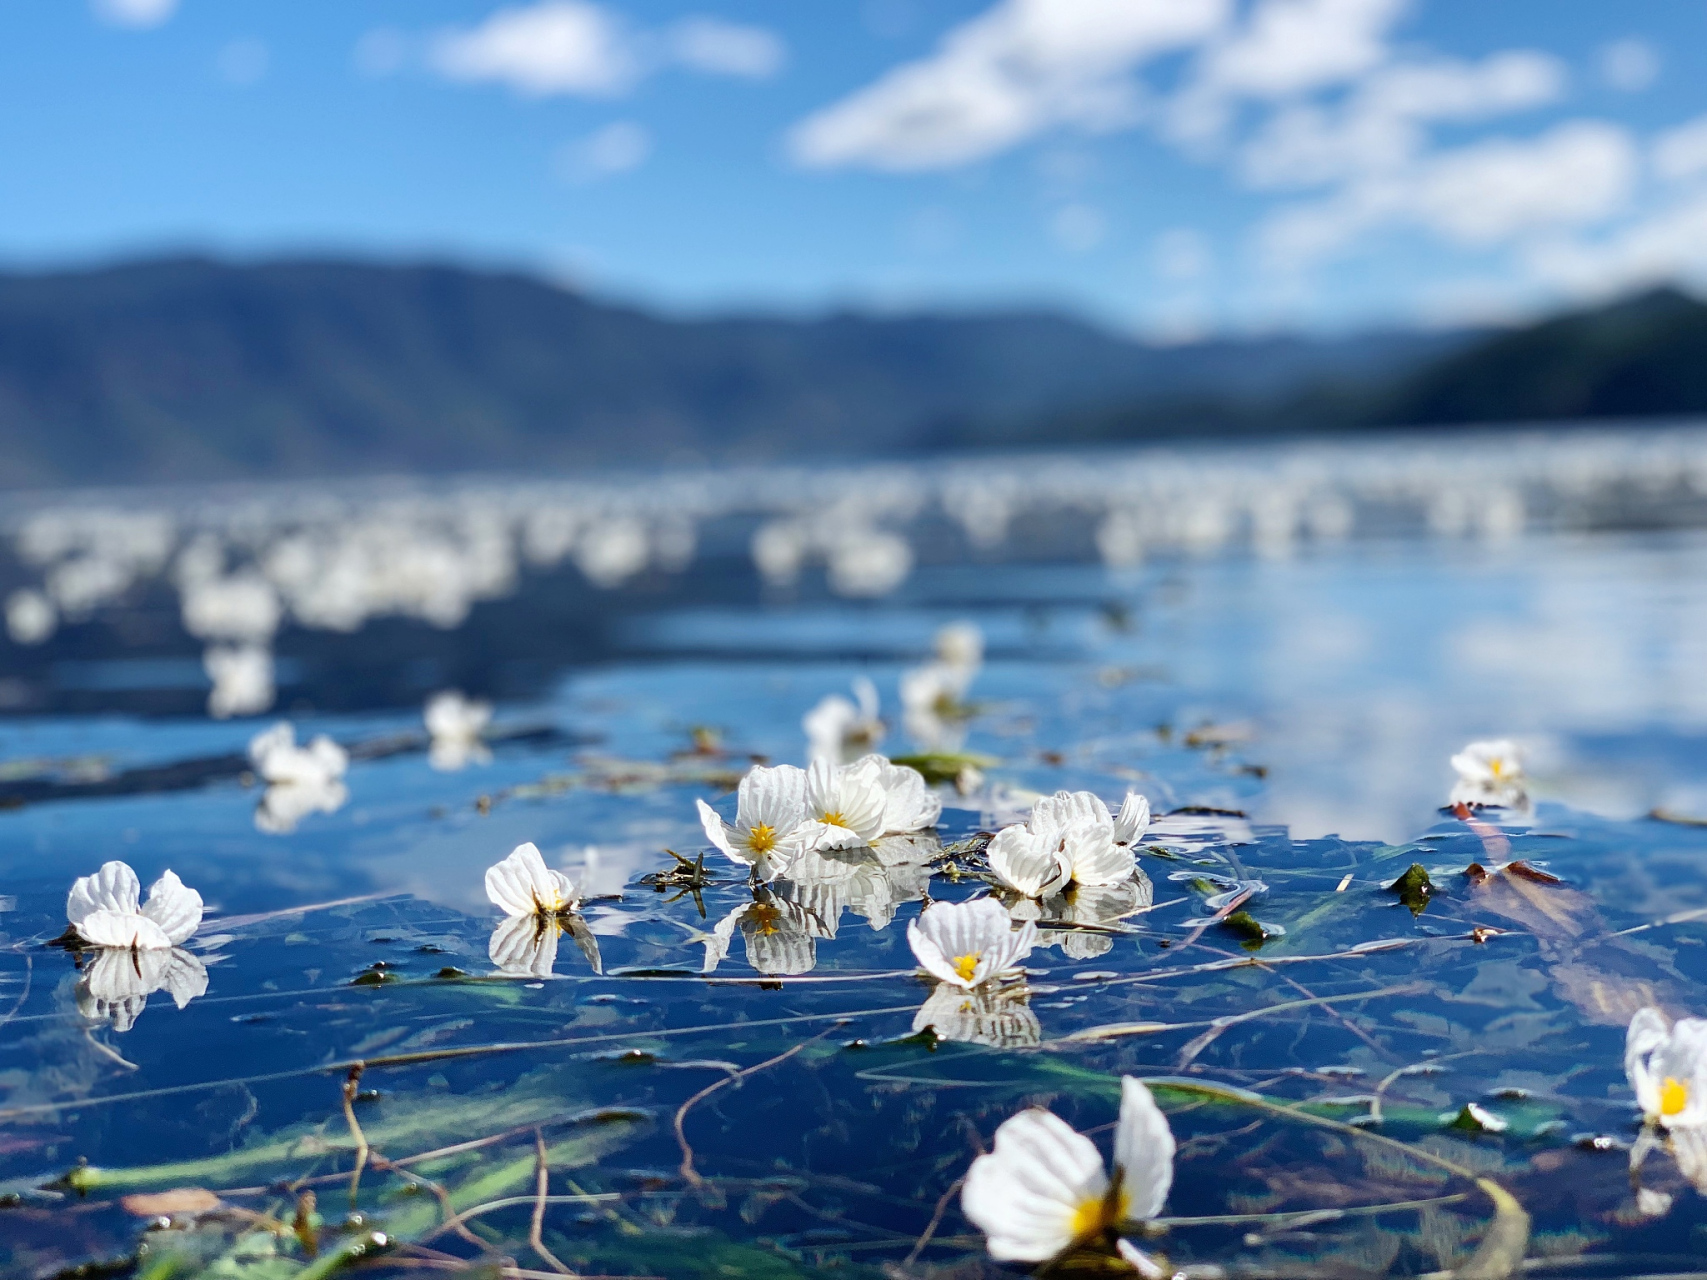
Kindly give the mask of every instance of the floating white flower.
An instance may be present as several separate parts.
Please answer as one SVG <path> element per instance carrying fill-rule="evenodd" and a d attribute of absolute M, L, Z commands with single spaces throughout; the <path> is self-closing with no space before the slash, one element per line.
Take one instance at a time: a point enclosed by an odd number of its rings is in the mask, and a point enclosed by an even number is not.
<path fill-rule="evenodd" d="M 855 763 L 854 768 L 866 770 L 874 777 L 884 793 L 884 805 L 882 834 L 889 836 L 914 834 L 935 826 L 941 815 L 943 801 L 927 784 L 922 774 L 909 766 L 895 764 L 880 754 L 869 754 Z"/>
<path fill-rule="evenodd" d="M 1116 1176 L 1111 1184 L 1097 1146 L 1050 1112 L 1034 1107 L 1010 1118 L 996 1132 L 992 1151 L 975 1159 L 967 1174 L 961 1204 L 968 1219 L 985 1233 L 990 1256 L 1001 1261 L 1041 1262 L 1053 1259 L 1076 1244 L 1092 1241 L 1123 1225 L 1152 1219 L 1160 1213 L 1171 1185 L 1175 1143 L 1166 1120 L 1143 1082 L 1124 1076 L 1119 1120 L 1114 1141 Z"/>
<path fill-rule="evenodd" d="M 1037 801 L 1026 824 L 1003 828 L 989 843 L 986 855 L 992 870 L 1006 885 L 1031 898 L 1065 889 L 1069 884 L 1114 885 L 1133 877 L 1136 866 L 1132 845 L 1147 823 L 1147 804 L 1142 797 L 1127 797 L 1118 824 L 1101 799 L 1088 791 L 1060 792 Z M 1126 843 L 1117 843 L 1117 834 L 1129 837 Z"/>
<path fill-rule="evenodd" d="M 1648 1006 L 1636 1012 L 1628 1028 L 1625 1055 L 1626 1073 L 1645 1118 L 1644 1138 L 1631 1151 L 1632 1166 L 1639 1164 L 1658 1131 L 1665 1136 L 1681 1171 L 1697 1188 L 1707 1195 L 1707 1019 L 1685 1018 L 1672 1026 L 1659 1010 Z"/>
<path fill-rule="evenodd" d="M 146 904 L 140 905 L 140 883 L 133 869 L 121 861 L 109 861 L 95 874 L 76 879 L 67 899 L 67 917 L 81 940 L 98 947 L 144 951 L 167 951 L 189 939 L 200 926 L 204 906 L 200 894 L 184 885 L 176 874 L 168 870 L 151 886 Z"/>
<path fill-rule="evenodd" d="M 1113 820 L 1113 835 L 1115 844 L 1124 847 L 1135 846 L 1148 828 L 1151 818 L 1150 806 L 1147 798 L 1135 792 L 1129 792 Z"/>
<path fill-rule="evenodd" d="M 318 735 L 305 747 L 296 746 L 293 724 L 282 721 L 251 739 L 248 749 L 249 758 L 257 775 L 267 783 L 276 785 L 321 784 L 340 779 L 348 768 L 348 753 L 325 734 Z"/>
<path fill-rule="evenodd" d="M 139 950 L 102 947 L 77 983 L 75 998 L 79 1013 L 85 1018 L 109 1024 L 116 1033 L 129 1031 L 145 1007 L 149 994 L 165 989 L 179 1009 L 207 992 L 208 970 L 200 959 L 183 948 L 175 946 L 168 949 Z"/>
<path fill-rule="evenodd" d="M 573 911 L 578 902 L 570 878 L 562 872 L 547 868 L 535 843 L 527 842 L 518 846 L 505 858 L 488 869 L 485 875 L 485 888 L 489 900 L 511 917 L 553 916 Z"/>
<path fill-rule="evenodd" d="M 743 777 L 738 787 L 736 821 L 728 824 L 703 800 L 695 801 L 707 840 L 733 861 L 753 869 L 760 879 L 769 879 L 780 873 L 794 856 L 805 818 L 806 771 L 790 764 L 771 767 L 755 766 Z"/>
<path fill-rule="evenodd" d="M 980 987 L 970 991 L 945 982 L 937 985 L 916 1014 L 911 1027 L 915 1033 L 930 1027 L 939 1040 L 972 1043 L 998 1048 L 1028 1047 L 1038 1044 L 1043 1036 L 1040 1021 L 1029 1005 L 1029 991 L 1023 983 Z"/>
<path fill-rule="evenodd" d="M 972 672 L 944 663 L 932 663 L 923 667 L 911 669 L 901 674 L 900 685 L 904 727 L 909 737 L 922 749 L 929 751 L 957 751 L 965 744 L 967 713 L 962 700 L 969 685 Z"/>
<path fill-rule="evenodd" d="M 815 760 L 805 777 L 805 822 L 801 829 L 801 847 L 821 850 L 867 846 L 883 834 L 888 798 L 873 761 L 882 757 L 868 757 L 855 765 L 837 766 L 824 759 Z"/>
<path fill-rule="evenodd" d="M 509 855 L 486 871 L 485 887 L 489 900 L 507 916 L 496 926 L 489 942 L 489 956 L 502 973 L 513 976 L 549 977 L 554 967 L 560 935 L 568 931 L 596 972 L 602 971 L 596 939 L 576 911 L 578 899 L 569 876 L 547 867 L 536 845 L 529 841 L 516 847 Z"/>
<path fill-rule="evenodd" d="M 857 704 L 840 695 L 828 695 L 808 712 L 801 722 L 808 739 L 810 760 L 825 759 L 837 765 L 849 762 L 881 741 L 885 727 L 879 716 L 878 691 L 868 678 L 855 679 L 853 686 Z"/>
<path fill-rule="evenodd" d="M 260 714 L 272 707 L 276 697 L 274 663 L 271 651 L 265 644 L 247 643 L 236 645 L 213 644 L 204 652 L 203 669 L 214 684 L 207 697 L 208 714 L 217 719 Z"/>
<path fill-rule="evenodd" d="M 430 738 L 429 763 L 432 768 L 442 771 L 456 771 L 471 763 L 485 763 L 491 756 L 481 739 L 492 718 L 493 710 L 489 702 L 467 699 L 460 691 L 448 690 L 434 694 L 425 704 L 423 716 L 425 726 Z"/>
<path fill-rule="evenodd" d="M 1472 742 L 1449 760 L 1459 777 L 1449 797 L 1451 803 L 1519 808 L 1527 803 L 1527 780 L 1524 769 L 1524 754 L 1519 744 L 1507 739 Z"/>
<path fill-rule="evenodd" d="M 945 625 L 937 631 L 934 645 L 937 658 L 946 665 L 967 673 L 967 684 L 982 664 L 984 653 L 984 637 L 978 625 L 968 620 Z"/>
<path fill-rule="evenodd" d="M 293 726 L 288 722 L 281 722 L 252 738 L 247 752 L 256 773 L 269 784 L 254 814 L 257 828 L 272 835 L 292 832 L 302 818 L 313 812 L 335 812 L 349 797 L 342 779 L 348 764 L 348 754 L 327 736 L 318 734 L 306 747 L 296 746 Z"/>
<path fill-rule="evenodd" d="M 969 991 L 1015 968 L 1032 950 L 1036 941 L 1036 926 L 1028 920 L 1016 931 L 1007 910 L 994 899 L 982 898 L 962 903 L 932 903 L 908 927 L 908 942 L 921 966 L 940 981 Z"/>

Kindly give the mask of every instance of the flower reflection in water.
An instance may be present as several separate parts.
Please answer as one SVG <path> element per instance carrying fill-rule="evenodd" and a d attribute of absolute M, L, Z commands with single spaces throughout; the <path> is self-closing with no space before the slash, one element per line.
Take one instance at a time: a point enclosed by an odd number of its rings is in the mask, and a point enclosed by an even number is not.
<path fill-rule="evenodd" d="M 116 1033 L 129 1031 L 143 1010 L 150 994 L 166 990 L 179 1010 L 206 993 L 209 973 L 201 960 L 180 946 L 167 949 L 101 948 L 76 985 L 75 998 L 79 1013 L 87 1019 L 109 1024 Z"/>
<path fill-rule="evenodd" d="M 809 908 L 777 892 L 761 887 L 754 889 L 755 901 L 733 909 L 716 925 L 712 933 L 701 938 L 705 948 L 704 973 L 712 973 L 729 954 L 737 930 L 743 938 L 748 965 L 764 976 L 796 976 L 810 972 L 816 963 L 816 938 L 823 935 L 823 923 Z"/>
<path fill-rule="evenodd" d="M 1071 885 L 1067 890 L 1043 900 L 1019 899 L 1013 907 L 1014 918 L 1034 920 L 1039 924 L 1038 946 L 1059 947 L 1067 958 L 1086 961 L 1109 953 L 1113 945 L 1117 922 L 1151 907 L 1153 900 L 1153 885 L 1142 869 L 1135 869 L 1132 878 L 1113 885 Z"/>
<path fill-rule="evenodd" d="M 602 961 L 597 940 L 580 916 L 568 913 L 557 915 L 534 915 L 508 916 L 495 927 L 489 941 L 489 958 L 503 976 L 549 978 L 554 970 L 560 938 L 568 933 L 595 973 L 602 973 Z"/>
<path fill-rule="evenodd" d="M 1039 1019 L 1029 1005 L 1030 991 L 1022 981 L 998 986 L 987 984 L 971 991 L 948 983 L 939 984 L 915 1015 L 912 1026 L 915 1033 L 930 1027 L 939 1040 L 973 1043 L 998 1048 L 1028 1047 L 1040 1043 L 1042 1034 Z"/>

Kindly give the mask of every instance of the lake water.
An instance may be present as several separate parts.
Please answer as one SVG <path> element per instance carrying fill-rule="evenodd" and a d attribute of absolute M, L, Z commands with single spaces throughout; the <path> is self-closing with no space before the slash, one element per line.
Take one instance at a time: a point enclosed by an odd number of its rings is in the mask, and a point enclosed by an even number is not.
<path fill-rule="evenodd" d="M 46 636 L 14 610 L 0 738 L 0 1269 L 7 1275 L 310 1277 L 338 1272 L 734 1276 L 974 1277 L 1026 1270 L 989 1259 L 955 1192 L 1000 1123 L 1042 1104 L 1108 1149 L 1123 1073 L 1149 1080 L 1178 1143 L 1171 1193 L 1143 1248 L 1191 1276 L 1652 1275 L 1699 1272 L 1707 1209 L 1665 1152 L 1629 1171 L 1641 1118 L 1624 1071 L 1625 1026 L 1640 1006 L 1707 1015 L 1707 542 L 1695 486 L 1707 445 L 1687 434 L 1619 446 L 1600 437 L 1509 446 L 1502 488 L 1416 480 L 1441 444 L 1289 455 L 1139 456 L 1087 509 L 1064 476 L 1113 473 L 1115 462 L 865 473 L 815 492 L 886 494 L 865 514 L 711 501 L 706 492 L 787 489 L 776 477 L 611 486 L 571 502 L 494 480 L 397 495 L 383 538 L 347 493 L 20 499 L 11 515 L 12 585 L 51 606 Z M 932 837 L 826 857 L 763 886 L 706 843 L 694 800 L 734 816 L 733 784 L 754 760 L 805 763 L 804 714 L 863 677 L 878 691 L 891 756 L 933 747 L 972 757 Z M 1046 905 L 1024 978 L 971 1000 L 932 990 L 907 945 L 922 903 L 985 895 L 980 835 L 1024 819 L 1032 798 L 1064 788 L 1145 795 L 1158 816 L 1138 857 L 1145 881 Z M 152 961 L 58 947 L 72 881 L 120 858 L 148 884 L 170 867 L 208 904 L 175 986 L 96 1006 Z M 484 870 L 528 840 L 586 896 L 577 923 L 524 974 L 498 971 Z M 903 724 L 899 684 L 954 621 L 975 622 L 986 644 L 963 724 Z M 270 797 L 243 753 L 279 717 L 350 752 L 341 789 Z M 1443 812 L 1466 741 L 1511 736 L 1527 751 L 1532 811 Z M 485 745 L 449 761 L 422 733 L 423 697 L 451 685 L 497 703 Z M 211 650 L 265 654 L 268 711 L 209 717 Z M 1089 1247 L 1057 1268 L 1113 1273 L 1121 1264 Z M 436 560 L 405 564 L 431 527 L 453 529 Z M 1388 888 L 1416 863 L 1434 885 L 1425 898 Z M 1264 473 L 1298 475 L 1280 520 Z M 1202 485 L 1222 496 L 1217 515 L 1190 504 Z"/>

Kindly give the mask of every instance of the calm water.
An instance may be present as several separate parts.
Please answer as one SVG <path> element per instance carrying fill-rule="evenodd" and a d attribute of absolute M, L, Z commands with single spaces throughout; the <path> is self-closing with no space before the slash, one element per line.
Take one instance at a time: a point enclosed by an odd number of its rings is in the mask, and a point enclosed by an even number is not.
<path fill-rule="evenodd" d="M 1639 1121 L 1622 1069 L 1624 1024 L 1641 1004 L 1707 1014 L 1707 829 L 1646 816 L 1707 817 L 1707 537 L 1673 533 L 1524 536 L 1495 545 L 1396 539 L 1306 547 L 1289 558 L 1176 558 L 1122 571 L 1087 564 L 927 565 L 873 603 L 704 583 L 610 600 L 596 655 L 551 639 L 567 607 L 547 581 L 470 617 L 463 636 L 532 629 L 525 681 L 459 653 L 449 668 L 476 690 L 500 692 L 490 759 L 450 773 L 430 767 L 415 701 L 351 695 L 349 671 L 386 668 L 388 633 L 378 626 L 340 640 L 367 668 L 308 653 L 284 705 L 301 736 L 325 732 L 353 750 L 346 801 L 276 834 L 259 829 L 241 751 L 268 719 L 137 718 L 138 690 L 201 686 L 168 658 L 82 652 L 68 631 L 36 663 L 81 710 L 0 721 L 0 1221 L 0 1271 L 267 1278 L 362 1270 L 436 1271 L 506 1256 L 523 1272 L 671 1276 L 994 1275 L 951 1190 L 1002 1119 L 1035 1101 L 1095 1134 L 1114 1120 L 1121 1072 L 1152 1079 L 1180 1146 L 1158 1250 L 1175 1266 L 1238 1275 L 1427 1274 L 1461 1265 L 1489 1228 L 1491 1176 L 1531 1215 L 1528 1274 L 1586 1276 L 1690 1272 L 1707 1243 L 1707 1210 L 1662 1156 L 1645 1165 L 1644 1185 L 1677 1194 L 1668 1214 L 1638 1213 L 1626 1164 Z M 989 645 L 965 748 L 987 759 L 987 787 L 970 800 L 950 792 L 938 837 L 905 856 L 851 855 L 758 893 L 714 850 L 702 885 L 641 883 L 706 850 L 692 802 L 726 795 L 752 757 L 803 761 L 802 714 L 862 674 L 876 683 L 901 755 L 896 681 L 951 619 L 976 619 Z M 1027 795 L 1063 787 L 1146 794 L 1163 818 L 1141 859 L 1154 900 L 1078 901 L 1029 960 L 1025 991 L 964 1020 L 962 1040 L 913 1031 L 926 996 L 904 936 L 923 896 L 956 901 L 984 891 L 961 841 L 1023 815 Z M 203 893 L 210 913 L 189 949 L 207 970 L 206 992 L 178 1009 L 165 990 L 117 1021 L 80 1015 L 74 958 L 57 947 L 70 880 L 118 857 L 149 883 L 168 866 Z M 565 935 L 547 979 L 494 976 L 483 870 L 528 839 L 583 886 L 593 959 Z M 1491 734 L 1529 745 L 1537 812 L 1503 830 L 1442 814 L 1452 750 Z M 1386 887 L 1415 862 L 1430 871 L 1436 893 L 1415 912 Z M 1239 885 L 1252 888 L 1242 928 L 1206 922 Z M 370 1150 L 358 1184 L 345 1084 L 361 1062 L 349 1106 Z"/>

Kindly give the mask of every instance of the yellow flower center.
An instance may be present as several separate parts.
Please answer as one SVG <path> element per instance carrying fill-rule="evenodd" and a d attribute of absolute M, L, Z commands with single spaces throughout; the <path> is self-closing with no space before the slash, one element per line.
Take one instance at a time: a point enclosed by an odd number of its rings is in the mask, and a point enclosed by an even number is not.
<path fill-rule="evenodd" d="M 1128 1209 L 1128 1198 L 1123 1191 L 1115 1190 L 1101 1197 L 1082 1201 L 1075 1210 L 1072 1222 L 1073 1237 L 1075 1241 L 1081 1241 L 1118 1226 L 1126 1220 Z"/>
<path fill-rule="evenodd" d="M 750 851 L 755 854 L 766 854 L 776 846 L 777 838 L 774 828 L 765 824 L 757 824 L 748 831 L 747 844 Z"/>
<path fill-rule="evenodd" d="M 779 932 L 779 924 L 782 912 L 774 906 L 766 903 L 756 903 L 749 911 L 747 920 L 756 926 L 753 931 L 764 936 Z"/>
<path fill-rule="evenodd" d="M 820 819 L 824 824 L 846 827 L 847 824 L 842 814 L 836 811 L 831 811 L 822 814 Z"/>
<path fill-rule="evenodd" d="M 956 957 L 953 961 L 954 972 L 964 981 L 971 983 L 982 953 L 971 953 Z"/>
<path fill-rule="evenodd" d="M 1495 757 L 1488 762 L 1488 767 L 1491 774 L 1496 779 L 1501 777 L 1504 772 L 1504 764 L 1503 759 Z"/>
<path fill-rule="evenodd" d="M 1669 1076 L 1664 1079 L 1660 1093 L 1660 1109 L 1663 1116 L 1671 1117 L 1679 1114 L 1688 1106 L 1689 1096 L 1689 1089 L 1686 1083 Z"/>

